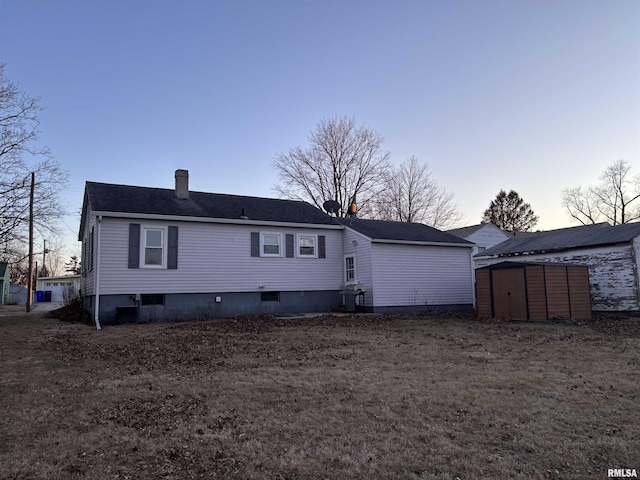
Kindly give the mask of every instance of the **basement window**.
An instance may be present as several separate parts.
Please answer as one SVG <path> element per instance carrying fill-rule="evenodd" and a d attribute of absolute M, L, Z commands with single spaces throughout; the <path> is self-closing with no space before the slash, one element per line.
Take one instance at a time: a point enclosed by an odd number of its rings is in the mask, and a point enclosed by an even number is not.
<path fill-rule="evenodd" d="M 261 292 L 261 301 L 264 302 L 279 302 L 280 300 L 280 292 Z"/>
<path fill-rule="evenodd" d="M 164 294 L 142 294 L 141 297 L 141 306 L 160 305 L 164 305 Z"/>

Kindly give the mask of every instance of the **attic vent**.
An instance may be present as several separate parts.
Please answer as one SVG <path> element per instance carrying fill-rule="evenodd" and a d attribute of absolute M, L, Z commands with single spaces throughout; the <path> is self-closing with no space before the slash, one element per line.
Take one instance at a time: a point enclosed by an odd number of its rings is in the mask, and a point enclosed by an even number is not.
<path fill-rule="evenodd" d="M 189 174 L 188 170 L 182 170 L 180 169 L 175 171 L 175 190 L 177 198 L 182 199 L 189 199 Z"/>

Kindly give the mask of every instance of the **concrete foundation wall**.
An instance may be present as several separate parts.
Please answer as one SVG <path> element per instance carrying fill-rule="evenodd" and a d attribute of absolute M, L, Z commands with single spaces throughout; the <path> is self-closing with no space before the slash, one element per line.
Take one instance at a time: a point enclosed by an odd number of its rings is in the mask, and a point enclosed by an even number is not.
<path fill-rule="evenodd" d="M 158 321 L 192 320 L 199 318 L 224 318 L 242 315 L 271 314 L 286 314 L 316 312 L 328 312 L 340 304 L 343 298 L 337 291 L 313 291 L 279 292 L 279 301 L 262 301 L 261 292 L 223 293 L 174 294 L 164 294 L 164 305 L 144 305 L 136 306 L 134 295 L 108 295 L 100 296 L 99 316 L 101 325 L 110 325 L 122 323 L 144 323 Z M 84 301 L 85 309 L 93 314 L 95 303 L 95 297 L 85 297 Z M 216 301 L 219 296 L 220 302 Z"/>

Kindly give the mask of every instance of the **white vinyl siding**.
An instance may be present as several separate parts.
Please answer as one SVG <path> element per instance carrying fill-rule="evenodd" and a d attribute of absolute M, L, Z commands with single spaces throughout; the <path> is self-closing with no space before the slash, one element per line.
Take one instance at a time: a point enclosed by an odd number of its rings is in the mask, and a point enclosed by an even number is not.
<path fill-rule="evenodd" d="M 472 305 L 474 300 L 470 248 L 439 246 L 430 246 L 372 243 L 372 259 L 375 297 L 373 305 L 386 307 L 399 306 Z"/>
<path fill-rule="evenodd" d="M 492 224 L 486 224 L 485 226 L 466 237 L 467 240 L 487 249 L 492 247 L 509 239 L 511 237 Z"/>
<path fill-rule="evenodd" d="M 100 269 L 101 275 L 100 294 L 241 292 L 264 291 L 299 291 L 338 290 L 343 282 L 342 230 L 279 228 L 275 231 L 283 237 L 287 234 L 301 234 L 324 235 L 326 239 L 326 258 L 319 258 L 311 261 L 307 258 L 264 258 L 251 256 L 251 232 L 257 231 L 255 226 L 183 222 L 170 222 L 179 227 L 178 269 L 128 269 L 128 231 L 130 220 L 124 219 L 104 218 L 101 227 L 102 244 Z M 167 222 L 151 221 L 144 225 L 159 228 L 167 227 Z M 281 251 L 285 248 L 281 240 Z"/>
<path fill-rule="evenodd" d="M 96 216 L 89 212 L 87 222 L 85 226 L 84 237 L 82 241 L 83 246 L 81 272 L 82 270 L 80 286 L 83 295 L 94 295 L 95 273 L 95 257 L 97 248 L 97 237 Z M 94 245 L 92 249 L 90 243 L 91 233 L 93 231 Z M 90 268 L 91 264 L 91 253 L 94 257 L 93 262 L 93 268 Z"/>
<path fill-rule="evenodd" d="M 363 235 L 347 228 L 343 231 L 343 243 L 344 253 L 342 261 L 341 276 L 341 281 L 345 284 L 345 272 L 344 257 L 348 256 L 355 255 L 355 269 L 356 267 L 355 277 L 359 284 L 361 284 L 365 290 L 365 305 L 371 307 L 374 303 L 375 293 L 373 287 L 373 281 L 371 257 L 371 241 Z"/>

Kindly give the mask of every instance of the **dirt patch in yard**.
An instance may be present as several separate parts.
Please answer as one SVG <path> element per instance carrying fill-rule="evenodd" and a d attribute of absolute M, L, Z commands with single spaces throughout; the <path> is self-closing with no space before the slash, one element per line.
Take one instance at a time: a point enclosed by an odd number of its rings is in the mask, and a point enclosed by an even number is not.
<path fill-rule="evenodd" d="M 385 478 L 390 479 L 607 478 L 607 468 L 640 468 L 640 339 L 633 318 L 594 321 L 586 324 L 504 322 L 494 323 L 456 316 L 361 316 L 298 318 L 251 317 L 229 320 L 108 327 L 99 332 L 89 326 L 33 316 L 0 317 L 0 478 L 175 479 L 266 479 Z"/>

